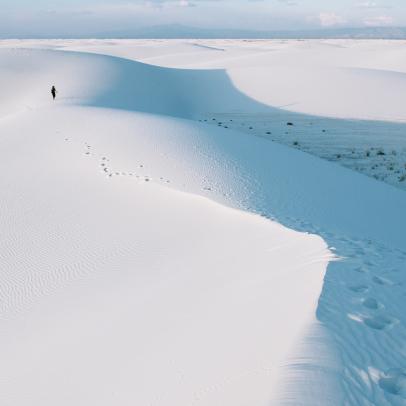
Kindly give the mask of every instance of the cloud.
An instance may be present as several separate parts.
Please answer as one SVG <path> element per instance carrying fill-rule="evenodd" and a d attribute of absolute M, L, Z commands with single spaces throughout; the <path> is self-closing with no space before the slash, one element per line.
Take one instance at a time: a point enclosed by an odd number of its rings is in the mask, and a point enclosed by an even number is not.
<path fill-rule="evenodd" d="M 0 34 L 7 35 L 23 32 L 53 33 L 55 35 L 60 32 L 75 35 L 79 32 L 93 33 L 159 25 L 171 25 L 178 24 L 195 27 L 233 29 L 271 30 L 300 30 L 330 27 L 390 26 L 395 23 L 400 26 L 406 26 L 406 0 L 338 0 L 329 2 L 325 0 L 57 0 L 19 0 L 0 0 Z"/>
<path fill-rule="evenodd" d="M 364 21 L 364 26 L 376 27 L 389 26 L 393 25 L 394 21 L 393 17 L 384 15 L 380 16 L 366 18 Z"/>
<path fill-rule="evenodd" d="M 298 6 L 298 3 L 294 0 L 277 0 L 281 3 L 287 6 Z"/>
<path fill-rule="evenodd" d="M 388 9 L 393 8 L 389 5 L 385 5 L 378 3 L 379 2 L 368 0 L 370 1 L 364 1 L 360 2 L 357 4 L 356 5 L 357 8 L 366 9 Z"/>
<path fill-rule="evenodd" d="M 344 24 L 346 23 L 346 19 L 343 17 L 333 12 L 321 12 L 318 17 L 321 25 L 324 27 L 329 27 Z"/>

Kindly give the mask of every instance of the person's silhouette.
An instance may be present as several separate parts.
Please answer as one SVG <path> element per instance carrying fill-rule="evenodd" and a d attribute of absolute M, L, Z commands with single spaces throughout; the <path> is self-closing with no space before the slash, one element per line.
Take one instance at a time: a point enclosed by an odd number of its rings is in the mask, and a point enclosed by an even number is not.
<path fill-rule="evenodd" d="M 52 97 L 53 95 L 53 100 L 55 100 L 57 91 L 56 90 L 55 86 L 52 86 L 51 91 Z"/>

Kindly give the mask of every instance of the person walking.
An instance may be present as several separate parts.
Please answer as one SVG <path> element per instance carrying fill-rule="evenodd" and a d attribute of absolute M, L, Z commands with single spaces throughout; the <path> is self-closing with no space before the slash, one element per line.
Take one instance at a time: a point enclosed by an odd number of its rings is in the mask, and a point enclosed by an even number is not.
<path fill-rule="evenodd" d="M 51 91 L 52 97 L 53 95 L 53 100 L 55 100 L 57 91 L 55 87 L 56 86 L 52 86 Z"/>

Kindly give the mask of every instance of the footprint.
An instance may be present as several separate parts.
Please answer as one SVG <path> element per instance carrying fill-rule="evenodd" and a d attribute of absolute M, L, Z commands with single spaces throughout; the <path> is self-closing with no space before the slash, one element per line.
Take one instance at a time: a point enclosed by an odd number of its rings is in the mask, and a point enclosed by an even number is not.
<path fill-rule="evenodd" d="M 364 318 L 364 324 L 373 329 L 378 330 L 383 330 L 390 327 L 394 325 L 395 321 L 392 319 L 386 316 L 382 315 L 377 315 L 379 316 L 376 316 Z"/>
<path fill-rule="evenodd" d="M 393 283 L 389 280 L 381 277 L 375 276 L 374 275 L 373 280 L 372 278 L 373 282 L 377 284 L 382 286 L 389 285 L 393 285 Z"/>
<path fill-rule="evenodd" d="M 367 269 L 362 266 L 359 267 L 353 270 L 356 272 L 361 273 L 366 273 L 368 272 Z"/>
<path fill-rule="evenodd" d="M 365 265 L 370 267 L 374 267 L 377 265 L 373 262 L 369 261 L 365 261 Z"/>
<path fill-rule="evenodd" d="M 396 368 L 398 369 L 392 369 L 385 373 L 383 377 L 379 381 L 379 385 L 384 391 L 393 395 L 398 396 L 403 399 L 406 399 L 406 369 Z"/>
<path fill-rule="evenodd" d="M 369 309 L 374 310 L 378 310 L 380 307 L 380 305 L 376 299 L 372 298 L 367 298 L 363 300 L 363 306 Z"/>
<path fill-rule="evenodd" d="M 354 285 L 349 287 L 350 290 L 357 293 L 364 293 L 368 292 L 369 288 L 368 286 L 364 285 Z"/>

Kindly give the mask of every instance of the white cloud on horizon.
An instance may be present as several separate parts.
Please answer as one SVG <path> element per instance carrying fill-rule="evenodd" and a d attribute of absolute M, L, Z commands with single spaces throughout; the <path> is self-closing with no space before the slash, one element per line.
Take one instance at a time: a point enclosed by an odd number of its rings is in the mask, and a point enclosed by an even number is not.
<path fill-rule="evenodd" d="M 393 17 L 384 15 L 380 16 L 372 17 L 364 19 L 364 25 L 370 27 L 378 27 L 393 26 L 394 22 L 394 21 Z"/>
<path fill-rule="evenodd" d="M 331 27 L 344 24 L 348 21 L 345 18 L 333 12 L 320 12 L 319 17 L 320 23 L 322 27 Z"/>
<path fill-rule="evenodd" d="M 209 28 L 267 30 L 297 30 L 336 27 L 348 27 L 401 25 L 406 26 L 406 0 L 400 0 L 315 0 L 106 0 L 35 0 L 0 0 L 3 4 L 0 15 L 0 34 L 15 34 L 21 32 L 53 33 L 57 32 L 92 33 L 111 31 L 118 29 L 130 29 L 134 27 L 175 24 Z"/>

